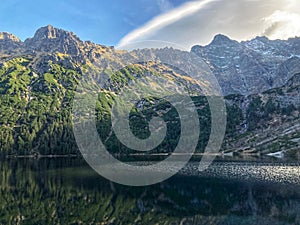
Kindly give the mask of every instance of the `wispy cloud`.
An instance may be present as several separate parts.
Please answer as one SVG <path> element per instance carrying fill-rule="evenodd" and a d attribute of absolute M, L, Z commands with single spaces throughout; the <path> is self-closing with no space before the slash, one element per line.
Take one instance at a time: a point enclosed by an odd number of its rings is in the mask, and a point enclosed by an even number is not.
<path fill-rule="evenodd" d="M 173 23 L 180 20 L 181 19 L 198 11 L 198 10 L 202 8 L 209 3 L 215 1 L 213 0 L 203 0 L 205 1 L 189 2 L 187 3 L 182 6 L 172 10 L 165 14 L 160 15 L 156 17 L 152 20 L 140 28 L 137 29 L 132 32 L 126 36 L 120 41 L 119 46 L 120 46 L 136 41 L 140 38 L 144 38 L 152 34 L 156 31 Z"/>
<path fill-rule="evenodd" d="M 159 8 L 161 11 L 162 12 L 166 12 L 173 8 L 173 4 L 168 0 L 157 0 L 157 5 L 158 3 Z"/>
<path fill-rule="evenodd" d="M 273 39 L 279 38 L 284 39 L 289 37 L 300 36 L 300 0 L 266 0 L 262 1 L 256 0 L 200 0 L 186 3 L 179 7 L 162 14 L 154 18 L 143 26 L 133 31 L 124 37 L 119 43 L 119 48 L 133 42 L 147 40 L 159 40 L 173 42 L 189 48 L 195 44 L 205 44 L 209 43 L 215 34 L 222 33 L 229 36 L 234 39 L 239 40 L 244 40 L 252 38 L 259 35 L 266 35 Z"/>

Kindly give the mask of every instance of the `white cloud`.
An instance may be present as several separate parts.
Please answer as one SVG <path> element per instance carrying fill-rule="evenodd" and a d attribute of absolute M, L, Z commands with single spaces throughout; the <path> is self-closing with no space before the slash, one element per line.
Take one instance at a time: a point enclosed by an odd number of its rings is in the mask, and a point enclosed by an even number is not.
<path fill-rule="evenodd" d="M 290 37 L 300 36 L 300 15 L 296 13 L 292 13 L 284 11 L 280 11 L 278 10 L 268 17 L 264 18 L 265 22 L 267 26 L 266 30 L 264 31 L 264 35 L 268 36 L 271 39 L 286 39 Z"/>
<path fill-rule="evenodd" d="M 188 49 L 193 45 L 198 44 L 206 44 L 210 42 L 215 34 L 221 33 L 227 35 L 232 38 L 238 40 L 245 40 L 253 38 L 256 36 L 265 34 L 271 38 L 284 38 L 300 36 L 300 0 L 266 0 L 262 1 L 256 0 L 200 0 L 186 3 L 181 6 L 170 11 L 162 14 L 154 18 L 143 26 L 133 31 L 124 37 L 119 44 L 119 48 L 133 42 L 148 40 L 159 40 L 171 42 L 184 46 Z"/>
<path fill-rule="evenodd" d="M 158 30 L 175 23 L 186 16 L 190 15 L 196 12 L 207 4 L 215 0 L 203 0 L 205 1 L 189 2 L 187 3 L 182 6 L 172 10 L 167 13 L 160 15 L 156 17 L 146 24 L 140 28 L 137 29 L 127 35 L 120 41 L 119 46 L 120 47 L 129 43 L 137 41 L 144 40 L 152 35 Z"/>

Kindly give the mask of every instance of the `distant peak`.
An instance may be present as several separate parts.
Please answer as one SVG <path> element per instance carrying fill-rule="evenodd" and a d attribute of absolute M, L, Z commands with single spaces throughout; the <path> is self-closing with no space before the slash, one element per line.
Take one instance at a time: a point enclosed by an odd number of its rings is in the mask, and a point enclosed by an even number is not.
<path fill-rule="evenodd" d="M 212 42 L 210 43 L 213 44 L 221 44 L 230 42 L 234 42 L 236 41 L 232 40 L 228 37 L 222 34 L 219 34 L 215 35 L 215 36 Z"/>
<path fill-rule="evenodd" d="M 49 29 L 54 29 L 54 27 L 50 24 L 48 24 L 47 27 Z"/>
<path fill-rule="evenodd" d="M 200 45 L 196 45 L 191 48 L 191 51 L 194 52 L 201 51 L 201 49 L 205 49 L 206 47 L 215 46 L 222 46 L 226 45 L 231 46 L 235 46 L 239 45 L 239 42 L 236 41 L 231 39 L 228 37 L 222 34 L 216 34 L 213 39 L 209 45 L 204 45 L 206 46 Z"/>
<path fill-rule="evenodd" d="M 34 39 L 51 39 L 62 38 L 71 37 L 76 39 L 79 41 L 81 40 L 72 32 L 66 31 L 62 29 L 53 27 L 52 25 L 48 25 L 40 28 L 35 32 Z"/>
<path fill-rule="evenodd" d="M 257 41 L 266 42 L 270 40 L 265 36 L 258 36 L 253 39 L 255 40 L 259 40 Z"/>
<path fill-rule="evenodd" d="M 51 25 L 47 25 L 47 26 L 39 28 L 36 32 L 34 36 L 35 38 L 44 39 L 51 39 L 58 38 L 62 32 L 67 32 L 57 28 L 55 28 Z"/>
<path fill-rule="evenodd" d="M 50 52 L 59 52 L 68 54 L 73 55 L 79 55 L 81 50 L 80 51 L 80 47 L 81 45 L 82 47 L 83 43 L 73 32 L 66 31 L 62 29 L 53 27 L 52 25 L 47 25 L 47 26 L 39 28 L 35 33 L 34 37 L 32 38 L 26 39 L 24 43 L 26 47 L 39 51 Z"/>
<path fill-rule="evenodd" d="M 0 32 L 0 40 L 9 40 L 15 42 L 21 42 L 21 41 L 16 35 L 6 32 Z"/>

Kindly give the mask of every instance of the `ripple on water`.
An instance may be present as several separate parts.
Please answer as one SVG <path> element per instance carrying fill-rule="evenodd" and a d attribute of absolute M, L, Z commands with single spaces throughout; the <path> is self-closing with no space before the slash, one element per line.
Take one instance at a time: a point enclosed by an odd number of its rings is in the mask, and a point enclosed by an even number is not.
<path fill-rule="evenodd" d="M 198 163 L 194 162 L 187 164 L 187 166 L 180 171 L 179 174 L 186 175 L 194 176 L 211 177 L 216 177 L 228 179 L 236 179 L 246 181 L 257 181 L 277 183 L 292 184 L 296 184 L 300 185 L 300 164 L 296 163 L 261 163 L 230 162 L 216 162 L 211 165 L 206 171 L 202 172 L 198 171 Z"/>

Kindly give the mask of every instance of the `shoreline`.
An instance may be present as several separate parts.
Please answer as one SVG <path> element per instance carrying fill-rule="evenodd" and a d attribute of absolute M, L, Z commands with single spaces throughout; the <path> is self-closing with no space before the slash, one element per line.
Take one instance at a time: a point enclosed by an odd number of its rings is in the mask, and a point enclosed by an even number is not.
<path fill-rule="evenodd" d="M 280 158 L 275 155 L 270 154 L 252 153 L 224 153 L 221 152 L 217 153 L 194 153 L 190 154 L 180 153 L 160 153 L 146 154 L 142 153 L 124 154 L 111 154 L 111 157 L 114 157 L 118 159 L 126 158 L 130 159 L 134 158 L 145 157 L 145 159 L 149 158 L 162 157 L 176 156 L 180 157 L 181 156 L 185 156 L 189 155 L 191 158 L 196 157 L 201 157 L 206 156 L 227 158 L 244 157 L 255 157 L 255 158 L 259 157 Z M 84 156 L 80 154 L 55 155 L 43 155 L 39 154 L 21 155 L 7 155 L 3 154 L 2 156 L 9 159 L 16 158 L 29 158 L 33 159 L 48 158 L 84 158 Z M 285 156 L 281 157 L 285 159 Z"/>
<path fill-rule="evenodd" d="M 82 156 L 80 155 L 74 155 L 76 154 L 72 155 L 40 155 L 34 154 L 36 155 L 7 155 L 4 157 L 9 159 L 14 158 L 31 158 L 35 159 L 44 158 L 82 158 Z"/>

